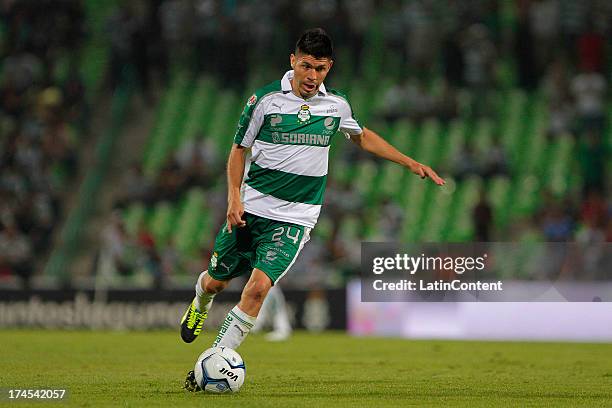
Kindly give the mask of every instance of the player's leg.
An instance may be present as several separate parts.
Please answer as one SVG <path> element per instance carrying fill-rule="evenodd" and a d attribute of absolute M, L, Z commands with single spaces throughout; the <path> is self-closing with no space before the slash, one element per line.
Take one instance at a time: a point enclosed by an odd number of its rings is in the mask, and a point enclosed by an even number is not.
<path fill-rule="evenodd" d="M 204 322 L 208 316 L 208 312 L 213 302 L 215 295 L 227 287 L 230 281 L 226 280 L 222 281 L 213 278 L 205 271 L 200 274 L 195 286 L 196 295 L 184 314 L 181 320 L 181 337 L 185 342 L 190 343 L 194 341 L 200 333 Z"/>
<path fill-rule="evenodd" d="M 194 299 L 194 303 L 197 309 L 203 312 L 207 312 L 209 310 L 215 295 L 225 289 L 228 285 L 230 281 L 228 280 L 222 281 L 212 278 L 208 273 L 208 271 L 203 271 L 200 275 L 196 283 L 195 289 L 196 295 Z"/>
<path fill-rule="evenodd" d="M 274 285 L 270 290 L 264 301 L 256 321 L 255 325 L 251 331 L 254 333 L 262 330 L 269 325 L 272 327 L 272 331 L 265 338 L 271 341 L 279 341 L 287 339 L 290 335 L 292 330 L 284 296 L 282 291 L 279 285 Z"/>
<path fill-rule="evenodd" d="M 268 327 L 273 318 L 273 304 L 272 294 L 274 290 L 274 285 L 268 293 L 263 303 L 257 318 L 256 322 L 251 331 L 251 333 L 256 333 L 260 332 Z"/>
<path fill-rule="evenodd" d="M 288 339 L 291 334 L 292 330 L 284 295 L 282 291 L 278 285 L 275 285 L 269 292 L 266 301 L 270 299 L 271 301 L 273 317 L 273 331 L 266 336 L 266 339 L 270 341 L 282 341 Z"/>
<path fill-rule="evenodd" d="M 270 278 L 262 271 L 256 268 L 253 271 L 249 280 L 243 289 L 240 301 L 228 314 L 222 325 L 212 347 L 219 346 L 235 349 L 239 346 L 246 337 L 254 325 L 264 300 L 272 285 Z"/>
<path fill-rule="evenodd" d="M 193 342 L 201 332 L 204 321 L 207 317 L 215 295 L 227 287 L 231 279 L 249 270 L 248 259 L 241 256 L 238 250 L 238 239 L 235 230 L 230 234 L 227 230 L 225 223 L 216 237 L 214 249 L 207 271 L 202 272 L 199 276 L 195 286 L 195 297 L 187 309 L 181 320 L 181 338 L 188 343 Z"/>
<path fill-rule="evenodd" d="M 251 271 L 249 256 L 250 242 L 250 234 L 249 227 L 235 228 L 230 234 L 224 225 L 219 233 L 215 242 L 215 248 L 207 271 L 201 274 L 196 285 L 196 297 L 193 303 L 207 314 L 215 295 L 226 287 L 231 279 L 242 275 Z M 201 391 L 196 382 L 194 371 L 190 370 L 187 374 L 184 387 L 189 391 Z"/>
<path fill-rule="evenodd" d="M 254 245 L 253 272 L 243 291 L 239 304 L 230 311 L 219 332 L 213 346 L 223 346 L 235 349 L 240 345 L 253 326 L 266 296 L 272 285 L 284 276 L 292 266 L 304 245 L 309 239 L 309 228 L 293 224 L 275 221 L 259 217 L 253 216 L 248 221 Z"/>

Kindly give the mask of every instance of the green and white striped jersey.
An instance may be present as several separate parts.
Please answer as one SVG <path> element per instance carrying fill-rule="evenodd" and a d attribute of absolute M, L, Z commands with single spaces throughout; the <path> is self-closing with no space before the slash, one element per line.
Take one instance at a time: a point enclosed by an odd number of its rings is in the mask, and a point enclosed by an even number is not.
<path fill-rule="evenodd" d="M 269 219 L 293 223 L 312 228 L 316 224 L 322 205 L 327 176 L 329 149 L 333 135 L 339 130 L 347 136 L 361 134 L 362 128 L 353 115 L 351 107 L 346 96 L 321 84 L 318 94 L 307 100 L 296 96 L 292 91 L 291 82 L 293 71 L 288 71 L 280 81 L 276 81 L 258 90 L 247 102 L 240 119 L 234 140 L 236 144 L 252 148 L 248 172 L 242 186 L 242 195 L 245 211 Z"/>

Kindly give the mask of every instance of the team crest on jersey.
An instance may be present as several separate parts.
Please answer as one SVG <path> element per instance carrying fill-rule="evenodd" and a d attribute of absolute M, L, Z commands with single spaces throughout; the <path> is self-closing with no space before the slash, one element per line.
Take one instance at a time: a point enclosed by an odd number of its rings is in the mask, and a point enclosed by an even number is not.
<path fill-rule="evenodd" d="M 257 97 L 254 93 L 248 100 L 247 102 L 247 106 L 252 106 L 256 103 L 257 99 Z"/>
<path fill-rule="evenodd" d="M 311 117 L 310 111 L 308 105 L 302 105 L 299 112 L 298 112 L 297 116 L 300 122 L 304 123 L 309 121 Z"/>
<path fill-rule="evenodd" d="M 212 256 L 210 261 L 212 269 L 216 269 L 217 265 L 218 256 L 217 252 L 214 252 Z"/>

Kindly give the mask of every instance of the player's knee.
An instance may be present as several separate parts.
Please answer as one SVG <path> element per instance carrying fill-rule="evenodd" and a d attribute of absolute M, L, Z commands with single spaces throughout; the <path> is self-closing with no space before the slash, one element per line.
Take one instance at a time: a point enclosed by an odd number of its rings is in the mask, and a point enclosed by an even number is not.
<path fill-rule="evenodd" d="M 203 288 L 206 293 L 216 293 L 214 294 L 221 292 L 228 284 L 228 282 L 222 281 L 220 281 L 209 277 L 203 281 Z"/>
<path fill-rule="evenodd" d="M 257 303 L 262 303 L 266 296 L 270 288 L 270 283 L 263 280 L 257 280 L 251 282 L 245 288 L 244 292 L 244 296 L 253 301 Z"/>

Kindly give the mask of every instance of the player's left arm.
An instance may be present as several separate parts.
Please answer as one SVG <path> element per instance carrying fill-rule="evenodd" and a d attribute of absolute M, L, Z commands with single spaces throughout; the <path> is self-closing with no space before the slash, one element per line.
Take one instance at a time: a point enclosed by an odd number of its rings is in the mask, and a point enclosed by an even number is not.
<path fill-rule="evenodd" d="M 420 163 L 399 151 L 375 132 L 367 128 L 363 127 L 362 133 L 355 135 L 350 135 L 351 140 L 362 149 L 384 159 L 392 161 L 405 167 L 415 174 L 423 178 L 428 177 L 438 185 L 444 185 L 445 181 L 430 167 Z"/>

